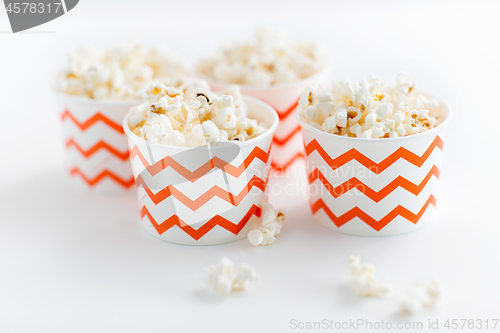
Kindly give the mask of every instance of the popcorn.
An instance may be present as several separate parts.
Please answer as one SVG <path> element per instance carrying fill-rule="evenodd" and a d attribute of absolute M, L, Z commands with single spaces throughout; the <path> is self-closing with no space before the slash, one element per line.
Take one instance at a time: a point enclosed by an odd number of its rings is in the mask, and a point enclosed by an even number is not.
<path fill-rule="evenodd" d="M 396 80 L 396 85 L 394 89 L 385 89 L 380 80 L 372 76 L 353 85 L 347 79 L 334 83 L 331 89 L 326 89 L 316 85 L 310 87 L 303 94 L 298 104 L 298 111 L 301 118 L 310 125 L 316 128 L 332 134 L 354 137 L 367 138 L 392 138 L 415 134 L 429 130 L 441 123 L 434 115 L 439 102 L 414 92 L 415 80 L 404 73 L 399 73 Z"/>
<path fill-rule="evenodd" d="M 181 61 L 165 50 L 155 47 L 146 52 L 140 45 L 132 43 L 125 43 L 113 48 L 100 50 L 87 46 L 72 50 L 68 53 L 68 61 L 65 68 L 60 72 L 56 79 L 56 89 L 67 94 L 99 100 L 120 100 L 141 99 L 143 93 L 151 81 L 163 82 L 171 86 L 179 86 L 185 82 L 189 75 L 188 71 Z"/>
<path fill-rule="evenodd" d="M 174 146 L 179 146 L 183 147 L 186 146 L 186 140 L 183 134 L 176 130 L 173 130 L 169 135 L 169 139 L 168 144 Z"/>
<path fill-rule="evenodd" d="M 215 80 L 230 83 L 260 86 L 267 86 L 296 81 L 313 75 L 324 69 L 328 63 L 328 56 L 320 47 L 314 44 L 306 44 L 292 43 L 286 35 L 264 28 L 257 30 L 253 39 L 220 48 L 220 52 L 211 58 L 205 60 L 199 64 L 198 68 L 201 73 Z"/>
<path fill-rule="evenodd" d="M 403 314 L 413 315 L 419 312 L 424 308 L 432 308 L 436 306 L 442 296 L 442 289 L 439 283 L 434 280 L 432 280 L 426 283 L 418 283 L 414 285 L 407 290 L 406 294 L 403 298 L 401 304 L 401 310 Z"/>
<path fill-rule="evenodd" d="M 145 122 L 145 118 L 142 114 L 138 114 L 138 115 L 133 116 L 129 118 L 129 122 L 131 126 L 135 128 L 144 122 Z"/>
<path fill-rule="evenodd" d="M 230 294 L 234 290 L 245 290 L 251 282 L 259 280 L 260 278 L 256 273 L 254 268 L 247 264 L 243 263 L 235 267 L 232 261 L 228 257 L 223 257 L 216 265 L 212 265 L 209 267 L 204 268 L 203 273 L 204 282 L 209 292 L 222 296 Z"/>
<path fill-rule="evenodd" d="M 234 129 L 236 126 L 237 122 L 237 118 L 234 112 L 235 111 L 232 107 L 227 107 L 220 110 L 219 111 L 216 118 L 219 126 L 225 129 Z"/>
<path fill-rule="evenodd" d="M 394 105 L 389 103 L 386 103 L 382 104 L 376 109 L 375 114 L 376 112 L 376 117 L 378 121 L 387 121 L 393 113 L 394 107 Z"/>
<path fill-rule="evenodd" d="M 413 89 L 415 82 L 415 80 L 407 75 L 407 74 L 402 72 L 397 74 L 395 91 L 396 95 L 397 95 L 403 98 L 406 95 Z"/>
<path fill-rule="evenodd" d="M 280 210 L 274 210 L 273 206 L 270 203 L 264 202 L 260 204 L 261 208 L 261 214 L 260 223 L 258 228 L 250 231 L 247 236 L 250 243 L 255 246 L 272 244 L 276 240 L 275 235 L 279 234 L 283 226 L 286 216 L 284 212 Z M 257 217 L 253 216 L 252 218 L 258 219 Z"/>
<path fill-rule="evenodd" d="M 190 83 L 184 91 L 176 88 L 154 83 L 147 89 L 146 94 L 148 101 L 131 109 L 132 114 L 128 120 L 130 129 L 134 134 L 151 142 L 182 147 L 198 147 L 210 142 L 216 142 L 243 141 L 251 139 L 265 132 L 266 128 L 253 119 L 247 117 L 247 106 L 244 102 L 238 86 L 230 86 L 220 97 L 212 92 L 204 81 Z"/>
<path fill-rule="evenodd" d="M 348 260 L 348 264 L 351 272 L 351 277 L 350 282 L 353 289 L 356 294 L 361 297 L 385 297 L 391 290 L 390 286 L 379 283 L 375 277 L 375 268 L 373 265 L 366 263 L 360 263 L 360 256 L 351 255 Z"/>

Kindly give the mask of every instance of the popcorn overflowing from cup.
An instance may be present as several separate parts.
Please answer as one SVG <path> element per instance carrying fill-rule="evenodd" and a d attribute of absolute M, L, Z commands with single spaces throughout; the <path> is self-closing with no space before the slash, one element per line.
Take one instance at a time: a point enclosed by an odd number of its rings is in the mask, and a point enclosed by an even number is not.
<path fill-rule="evenodd" d="M 247 236 L 250 243 L 255 246 L 272 244 L 276 240 L 275 236 L 280 233 L 284 222 L 286 218 L 285 212 L 281 210 L 275 210 L 271 204 L 264 201 L 261 205 L 261 217 L 260 219 L 255 216 L 252 217 L 259 220 L 258 228 L 250 231 Z"/>
<path fill-rule="evenodd" d="M 220 49 L 218 54 L 201 62 L 198 66 L 198 70 L 207 77 L 222 82 L 258 86 L 269 86 L 296 81 L 313 75 L 324 69 L 329 64 L 327 55 L 320 46 L 310 43 L 298 43 L 291 41 L 288 35 L 263 27 L 256 31 L 253 39 L 225 46 Z"/>
<path fill-rule="evenodd" d="M 381 80 L 371 75 L 353 85 L 348 80 L 342 80 L 333 84 L 330 90 L 318 85 L 311 86 L 301 97 L 298 108 L 300 117 L 306 122 L 315 128 L 329 133 L 348 137 L 369 138 L 396 138 L 428 131 L 438 125 L 442 120 L 436 117 L 436 109 L 439 105 L 438 101 L 416 92 L 414 79 L 404 73 L 398 73 L 396 80 L 396 86 L 392 89 L 386 88 Z"/>
<path fill-rule="evenodd" d="M 184 83 L 190 75 L 185 65 L 175 56 L 166 49 L 159 47 L 153 47 L 147 50 L 139 44 L 133 43 L 124 43 L 111 48 L 103 49 L 87 46 L 71 50 L 68 54 L 67 64 L 57 77 L 54 85 L 58 91 L 75 96 L 84 97 L 96 100 L 112 101 L 129 100 L 141 100 L 145 89 L 154 81 L 177 87 Z"/>
<path fill-rule="evenodd" d="M 185 147 L 198 147 L 211 142 L 226 142 L 233 141 L 242 142 L 253 138 L 268 130 L 254 119 L 247 117 L 247 106 L 243 100 L 239 87 L 235 85 L 228 87 L 221 96 L 213 93 L 204 81 L 194 81 L 185 90 L 160 84 L 152 84 L 146 91 L 148 101 L 133 108 L 129 121 L 129 128 L 134 134 L 151 142 L 166 145 Z"/>
<path fill-rule="evenodd" d="M 203 273 L 203 277 L 206 288 L 210 293 L 221 296 L 225 296 L 236 290 L 245 290 L 251 282 L 257 281 L 261 278 L 256 273 L 254 268 L 248 264 L 244 263 L 235 266 L 233 262 L 227 257 L 223 257 L 217 264 L 204 268 Z"/>

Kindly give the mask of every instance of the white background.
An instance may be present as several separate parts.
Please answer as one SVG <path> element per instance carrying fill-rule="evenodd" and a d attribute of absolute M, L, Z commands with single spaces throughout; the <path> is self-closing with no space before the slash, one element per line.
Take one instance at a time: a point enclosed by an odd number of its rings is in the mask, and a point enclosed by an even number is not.
<path fill-rule="evenodd" d="M 290 320 L 306 321 L 364 319 L 387 322 L 418 321 L 438 320 L 441 327 L 447 319 L 500 319 L 499 262 L 500 241 L 499 196 L 499 104 L 500 50 L 498 42 L 500 2 L 426 1 L 411 2 L 385 1 L 246 1 L 115 1 L 82 0 L 71 12 L 53 21 L 23 33 L 11 34 L 6 12 L 0 8 L 0 169 L 0 332 L 290 332 Z M 150 237 L 138 225 L 139 214 L 135 196 L 114 197 L 89 195 L 69 187 L 63 171 L 63 152 L 53 98 L 48 85 L 68 47 L 87 41 L 121 39 L 134 34 L 141 41 L 165 44 L 190 61 L 207 53 L 225 39 L 244 38 L 261 22 L 287 31 L 300 39 L 317 39 L 325 44 L 336 63 L 334 78 L 360 79 L 373 72 L 391 83 L 399 69 L 416 76 L 418 88 L 432 93 L 449 102 L 456 114 L 446 139 L 437 222 L 412 234 L 381 238 L 363 238 L 336 233 L 313 223 L 305 195 L 270 197 L 271 202 L 290 211 L 290 219 L 275 245 L 254 249 L 245 240 L 225 245 L 206 247 L 189 247 L 166 243 Z M 223 255 L 254 265 L 263 279 L 248 291 L 219 300 L 204 293 L 201 276 L 202 268 L 216 262 Z M 394 294 L 383 300 L 357 299 L 345 285 L 349 273 L 345 261 L 350 254 L 359 254 L 377 267 L 379 279 L 394 286 Z M 447 290 L 441 307 L 410 319 L 397 315 L 400 292 L 417 280 L 437 278 Z"/>

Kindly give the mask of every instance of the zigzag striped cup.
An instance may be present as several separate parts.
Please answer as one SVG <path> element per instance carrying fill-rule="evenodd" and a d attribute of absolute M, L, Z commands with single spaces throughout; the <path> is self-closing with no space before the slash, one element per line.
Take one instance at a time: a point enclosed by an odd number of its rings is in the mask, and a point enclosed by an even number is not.
<path fill-rule="evenodd" d="M 265 124 L 269 129 L 262 135 L 244 142 L 227 143 L 228 146 L 212 144 L 196 148 L 177 147 L 151 143 L 133 134 L 128 127 L 128 116 L 124 119 L 123 128 L 129 139 L 130 157 L 134 176 L 138 189 L 141 224 L 146 231 L 157 238 L 174 243 L 190 245 L 211 245 L 225 243 L 245 238 L 249 230 L 256 228 L 255 219 L 251 219 L 252 215 L 260 216 L 259 204 L 267 199 L 266 188 L 270 162 L 269 156 L 272 142 L 272 136 L 278 125 L 278 117 L 272 107 L 259 100 L 249 97 L 244 97 L 249 109 L 249 116 Z"/>
<path fill-rule="evenodd" d="M 282 170 L 293 164 L 296 160 L 304 158 L 304 153 L 300 129 L 293 112 L 296 108 L 301 95 L 307 87 L 313 84 L 325 82 L 331 71 L 331 65 L 320 72 L 307 78 L 294 82 L 264 87 L 240 85 L 242 94 L 257 98 L 271 105 L 276 111 L 279 117 L 280 123 L 274 135 L 273 140 L 272 167 L 278 170 Z M 219 91 L 226 88 L 229 84 L 214 81 L 202 74 L 198 74 L 201 78 L 209 83 L 212 91 Z"/>
<path fill-rule="evenodd" d="M 125 116 L 132 106 L 137 105 L 141 101 L 123 101 L 103 102 L 56 92 L 56 99 L 58 114 L 61 121 L 62 135 L 66 149 L 66 158 L 71 181 L 78 187 L 94 192 L 115 194 L 128 192 L 134 188 L 134 181 L 130 165 L 129 158 L 127 138 L 121 125 Z"/>
<path fill-rule="evenodd" d="M 398 138 L 368 139 L 345 137 L 331 134 L 318 130 L 307 124 L 296 114 L 302 130 L 306 155 L 306 167 L 309 184 L 309 200 L 314 219 L 322 225 L 343 233 L 364 236 L 380 236 L 400 234 L 415 230 L 423 226 L 433 219 L 435 209 L 445 133 L 452 117 L 451 108 L 440 100 L 439 117 L 445 120 L 433 129 L 419 134 Z"/>

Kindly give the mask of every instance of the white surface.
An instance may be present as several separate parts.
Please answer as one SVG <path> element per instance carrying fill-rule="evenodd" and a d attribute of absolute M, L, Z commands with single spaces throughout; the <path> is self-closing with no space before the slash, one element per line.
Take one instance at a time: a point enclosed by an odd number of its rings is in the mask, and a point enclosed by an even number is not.
<path fill-rule="evenodd" d="M 295 5 L 288 1 L 258 1 L 238 6 L 228 1 L 199 2 L 119 1 L 82 0 L 69 14 L 30 31 L 14 35 L 6 32 L 9 28 L 5 11 L 0 8 L 0 112 L 4 118 L 1 132 L 0 197 L 0 332 L 288 332 L 291 319 L 306 321 L 364 319 L 398 322 L 408 320 L 397 315 L 399 293 L 419 279 L 437 278 L 447 288 L 442 307 L 411 319 L 425 323 L 438 319 L 441 329 L 446 319 L 499 319 L 500 295 L 498 287 L 500 223 L 498 216 L 499 169 L 498 102 L 500 68 L 498 2 L 446 2 L 422 1 L 411 4 L 388 1 L 376 2 L 304 2 Z M 227 37 L 235 37 L 263 21 L 306 38 L 313 32 L 326 43 L 336 63 L 335 77 L 362 78 L 372 71 L 390 82 L 401 68 L 417 77 L 418 87 L 447 100 L 455 111 L 455 120 L 446 137 L 437 223 L 414 233 L 386 238 L 366 238 L 337 234 L 312 222 L 304 191 L 306 181 L 298 180 L 296 196 L 272 195 L 271 202 L 288 210 L 291 218 L 274 245 L 254 249 L 245 240 L 213 247 L 188 247 L 161 242 L 140 229 L 136 197 L 93 196 L 70 189 L 62 171 L 62 146 L 52 97 L 48 85 L 64 49 L 88 39 L 118 37 L 134 33 L 150 41 L 161 40 L 191 60 Z M 220 300 L 209 296 L 203 290 L 201 270 L 227 254 L 235 263 L 249 262 L 263 278 L 252 290 Z M 384 300 L 358 299 L 343 285 L 349 275 L 346 261 L 349 254 L 357 254 L 377 267 L 380 280 L 392 284 L 396 292 Z"/>

